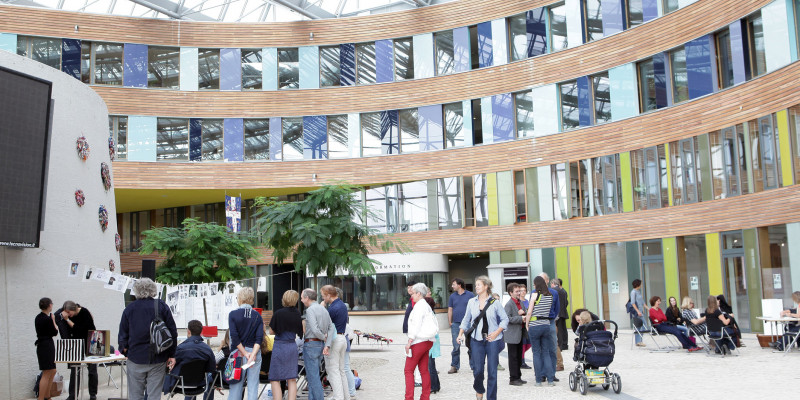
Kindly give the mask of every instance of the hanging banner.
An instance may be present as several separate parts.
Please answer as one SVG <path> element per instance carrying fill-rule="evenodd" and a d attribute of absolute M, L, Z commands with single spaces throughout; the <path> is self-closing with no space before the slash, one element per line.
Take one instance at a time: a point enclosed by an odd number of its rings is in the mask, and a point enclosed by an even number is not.
<path fill-rule="evenodd" d="M 233 232 L 239 232 L 241 223 L 241 197 L 232 197 L 226 195 L 225 207 L 226 213 L 226 221 L 228 229 Z"/>

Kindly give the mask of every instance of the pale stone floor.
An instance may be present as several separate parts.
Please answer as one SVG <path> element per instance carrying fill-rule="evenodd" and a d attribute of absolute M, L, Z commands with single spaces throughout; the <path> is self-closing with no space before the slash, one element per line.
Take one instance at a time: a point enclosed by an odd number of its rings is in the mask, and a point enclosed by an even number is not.
<path fill-rule="evenodd" d="M 616 394 L 598 387 L 590 388 L 586 398 L 604 398 L 624 400 L 643 399 L 785 399 L 798 398 L 800 391 L 800 351 L 796 350 L 785 356 L 759 347 L 754 334 L 745 334 L 743 340 L 746 345 L 739 356 L 709 356 L 703 351 L 690 353 L 680 349 L 669 353 L 652 353 L 647 350 L 654 347 L 650 338 L 646 338 L 647 348 L 631 348 L 632 335 L 628 332 L 620 332 L 616 345 L 616 356 L 609 368 L 620 375 L 622 380 L 622 394 Z M 404 393 L 403 365 L 405 360 L 403 345 L 406 336 L 400 334 L 388 334 L 396 342 L 391 345 L 380 345 L 363 340 L 358 344 L 354 344 L 351 356 L 351 366 L 358 371 L 363 383 L 357 395 L 358 400 L 385 399 L 403 399 Z M 508 370 L 498 372 L 498 399 L 542 399 L 581 398 L 578 392 L 570 392 L 568 385 L 568 373 L 576 365 L 572 360 L 572 338 L 570 338 L 570 349 L 563 352 L 566 370 L 556 374 L 561 381 L 554 387 L 533 387 L 533 370 L 523 370 L 523 378 L 530 383 L 519 387 L 508 385 Z M 456 374 L 446 374 L 450 364 L 451 341 L 448 332 L 442 332 L 442 355 L 437 361 L 442 391 L 431 396 L 431 400 L 473 399 L 475 395 L 472 389 L 473 376 L 466 365 L 466 349 L 462 348 L 462 369 Z M 99 398 L 118 397 L 120 391 L 105 385 L 107 377 L 101 368 Z M 500 359 L 503 366 L 507 367 L 507 354 L 503 352 Z M 531 353 L 526 354 L 527 363 L 532 366 Z M 419 398 L 421 390 L 417 388 L 415 398 Z M 217 395 L 216 400 L 228 397 Z M 59 399 L 67 398 L 63 394 Z"/>

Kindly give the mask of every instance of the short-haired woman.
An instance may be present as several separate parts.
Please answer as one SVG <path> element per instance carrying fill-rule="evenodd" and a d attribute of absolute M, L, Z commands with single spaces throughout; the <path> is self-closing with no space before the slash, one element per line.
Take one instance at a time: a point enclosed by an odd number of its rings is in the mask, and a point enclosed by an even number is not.
<path fill-rule="evenodd" d="M 691 352 L 697 351 L 702 349 L 689 339 L 688 334 L 688 328 L 686 333 L 676 327 L 667 321 L 666 317 L 660 309 L 661 299 L 659 296 L 653 296 L 650 300 L 651 307 L 649 311 L 650 320 L 654 327 L 659 333 L 670 334 L 676 336 L 684 348 Z"/>
<path fill-rule="evenodd" d="M 727 346 L 731 350 L 733 350 L 739 346 L 738 339 L 735 335 L 732 327 L 733 321 L 724 313 L 720 309 L 718 305 L 718 299 L 712 295 L 707 298 L 706 318 L 706 322 L 708 329 L 708 333 L 711 338 L 719 339 L 722 335 L 722 331 L 724 330 L 726 334 L 732 338 L 732 341 L 727 339 L 721 340 L 723 346 Z"/>
<path fill-rule="evenodd" d="M 430 373 L 428 368 L 429 360 L 429 353 L 435 339 L 435 332 L 429 329 L 436 321 L 431 308 L 423 299 L 428 293 L 428 287 L 423 283 L 416 283 L 411 288 L 411 300 L 414 304 L 408 320 L 408 341 L 405 347 L 406 355 L 404 371 L 405 379 L 405 400 L 414 400 L 414 370 L 418 368 L 422 382 L 421 400 L 426 400 L 430 399 L 431 387 Z"/>
<path fill-rule="evenodd" d="M 681 311 L 683 319 L 687 322 L 691 322 L 690 328 L 695 335 L 701 336 L 706 334 L 706 317 L 700 317 L 695 313 L 693 309 L 695 305 L 691 297 L 686 296 L 682 299 L 681 306 Z"/>
<path fill-rule="evenodd" d="M 229 400 L 242 400 L 244 384 L 247 383 L 248 400 L 257 400 L 258 396 L 259 377 L 262 359 L 260 349 L 264 333 L 263 321 L 260 315 L 253 310 L 254 290 L 250 287 L 245 287 L 239 290 L 237 297 L 239 308 L 230 312 L 229 317 L 229 330 L 231 338 L 231 350 L 237 350 L 246 359 L 245 363 L 255 363 L 244 372 L 242 379 L 238 382 L 230 385 Z"/>
<path fill-rule="evenodd" d="M 303 337 L 302 317 L 296 306 L 299 298 L 299 292 L 292 290 L 287 290 L 282 297 L 282 308 L 274 312 L 269 325 L 270 329 L 275 336 L 272 349 L 272 354 L 269 369 L 269 378 L 272 388 L 273 398 L 283 399 L 280 381 L 287 381 L 289 400 L 295 400 L 297 394 L 298 360 L 299 352 L 295 341 L 296 337 Z"/>
<path fill-rule="evenodd" d="M 475 279 L 474 289 L 477 295 L 468 301 L 466 310 L 460 326 L 457 340 L 459 344 L 464 343 L 465 335 L 469 337 L 474 380 L 473 385 L 478 400 L 482 400 L 486 392 L 488 400 L 497 400 L 497 367 L 499 363 L 499 355 L 504 346 L 503 337 L 503 332 L 508 326 L 508 318 L 501 303 L 492 298 L 492 281 L 486 276 L 480 276 Z M 484 369 L 487 365 L 488 377 L 486 387 L 484 387 Z"/>
<path fill-rule="evenodd" d="M 50 298 L 45 297 L 39 300 L 40 311 L 35 318 L 35 329 L 37 337 L 35 344 L 37 346 L 36 351 L 39 367 L 42 373 L 39 386 L 38 400 L 48 399 L 51 397 L 50 390 L 52 382 L 56 372 L 55 357 L 55 347 L 53 337 L 59 334 L 52 311 L 53 303 Z"/>
<path fill-rule="evenodd" d="M 529 305 L 525 318 L 528 325 L 528 331 L 532 347 L 536 386 L 541 386 L 546 381 L 549 386 L 555 386 L 555 368 L 549 355 L 552 349 L 555 345 L 550 329 L 549 315 L 553 300 L 552 296 L 544 279 L 540 276 L 536 276 L 533 282 L 534 290 Z"/>

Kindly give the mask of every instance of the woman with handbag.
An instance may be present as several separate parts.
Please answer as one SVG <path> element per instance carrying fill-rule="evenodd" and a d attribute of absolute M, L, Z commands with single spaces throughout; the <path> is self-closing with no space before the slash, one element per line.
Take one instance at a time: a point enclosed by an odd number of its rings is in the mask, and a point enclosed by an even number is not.
<path fill-rule="evenodd" d="M 465 315 L 461 323 L 457 342 L 462 343 L 467 339 L 467 346 L 471 351 L 474 382 L 473 387 L 476 393 L 476 399 L 482 400 L 486 392 L 488 400 L 497 400 L 497 367 L 499 363 L 499 355 L 504 346 L 503 337 L 503 332 L 508 326 L 508 318 L 500 302 L 493 299 L 492 294 L 492 283 L 487 276 L 480 276 L 475 279 L 475 291 L 477 295 L 468 301 Z M 488 377 L 486 387 L 484 387 L 484 366 L 488 366 Z"/>
<path fill-rule="evenodd" d="M 50 395 L 51 384 L 56 373 L 54 336 L 58 335 L 58 332 L 54 317 L 52 313 L 53 303 L 50 298 L 45 297 L 39 300 L 39 307 L 41 311 L 35 318 L 35 329 L 37 337 L 35 344 L 39 368 L 43 373 L 39 382 L 39 389 L 38 400 L 50 399 Z"/>
<path fill-rule="evenodd" d="M 429 358 L 429 352 L 438 333 L 438 326 L 431 308 L 424 298 L 428 293 L 428 289 L 424 283 L 417 283 L 411 287 L 411 299 L 413 307 L 408 320 L 408 342 L 405 347 L 407 357 L 406 358 L 404 371 L 406 388 L 405 393 L 405 400 L 414 400 L 414 370 L 419 369 L 422 382 L 422 392 L 419 400 L 430 400 L 431 382 L 428 368 Z"/>
<path fill-rule="evenodd" d="M 550 332 L 550 311 L 553 301 L 553 297 L 549 290 L 545 281 L 541 276 L 535 276 L 533 283 L 534 289 L 525 318 L 528 325 L 528 332 L 533 349 L 534 361 L 535 386 L 541 386 L 546 381 L 549 386 L 555 386 L 554 380 L 555 376 L 555 366 L 549 356 L 551 349 L 555 347 L 555 343 Z"/>
<path fill-rule="evenodd" d="M 260 349 L 264 333 L 264 325 L 261 316 L 253 310 L 254 290 L 248 286 L 239 290 L 237 297 L 239 308 L 229 313 L 229 331 L 231 339 L 231 351 L 238 351 L 238 355 L 244 358 L 244 364 L 253 363 L 247 370 L 243 370 L 241 380 L 230 384 L 230 389 L 228 399 L 233 400 L 242 400 L 245 381 L 247 385 L 247 394 L 248 400 L 258 400 L 259 375 L 261 368 L 262 358 Z"/>

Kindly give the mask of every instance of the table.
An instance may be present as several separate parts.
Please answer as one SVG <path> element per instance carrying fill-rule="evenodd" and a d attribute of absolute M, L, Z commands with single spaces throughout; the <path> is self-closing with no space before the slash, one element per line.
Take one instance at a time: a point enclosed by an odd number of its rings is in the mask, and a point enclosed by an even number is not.
<path fill-rule="evenodd" d="M 774 325 L 773 336 L 775 342 L 784 334 L 777 335 L 778 329 L 778 324 L 781 324 L 783 328 L 787 323 L 795 323 L 800 322 L 800 318 L 786 317 L 770 317 L 760 316 L 756 318 L 765 322 L 770 322 Z M 783 351 L 784 355 L 788 353 L 797 341 L 797 336 L 796 334 L 790 345 L 785 347 Z M 783 329 L 779 332 L 785 332 L 785 329 Z"/>
<path fill-rule="evenodd" d="M 108 357 L 94 357 L 84 358 L 83 360 L 65 361 L 56 361 L 56 363 L 69 364 L 74 364 L 69 367 L 76 370 L 76 378 L 80 379 L 84 365 L 93 364 L 99 365 L 101 364 L 113 362 L 120 362 L 124 364 L 127 360 L 127 357 L 120 355 L 113 355 Z M 75 392 L 71 395 L 76 399 L 81 400 L 83 392 L 82 385 L 75 384 Z M 120 398 L 123 398 L 123 391 L 125 374 L 121 373 L 120 392 Z"/>

